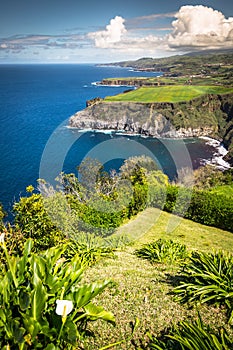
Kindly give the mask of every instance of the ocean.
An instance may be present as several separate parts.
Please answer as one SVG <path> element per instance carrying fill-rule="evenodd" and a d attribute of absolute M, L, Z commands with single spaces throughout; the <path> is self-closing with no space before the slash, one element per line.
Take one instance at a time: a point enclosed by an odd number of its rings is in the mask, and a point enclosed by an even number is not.
<path fill-rule="evenodd" d="M 206 161 L 210 162 L 216 152 L 216 148 L 204 140 L 197 139 L 175 140 L 154 139 L 137 136 L 124 135 L 107 132 L 103 133 L 86 130 L 80 131 L 67 127 L 69 117 L 79 110 L 85 108 L 86 100 L 99 96 L 113 95 L 125 91 L 127 87 L 116 87 L 98 86 L 94 83 L 106 77 L 147 76 L 156 75 L 156 73 L 135 72 L 126 68 L 89 65 L 65 65 L 52 64 L 48 65 L 0 65 L 0 117 L 1 121 L 0 138 L 0 201 L 7 212 L 11 211 L 13 203 L 26 194 L 25 190 L 28 185 L 37 186 L 37 179 L 43 177 L 52 184 L 60 171 L 76 173 L 76 168 L 85 157 L 97 158 L 104 163 L 107 170 L 114 168 L 118 169 L 125 158 L 135 155 L 147 154 L 155 158 L 162 170 L 172 178 L 176 176 L 177 171 L 180 167 L 191 166 L 195 169 Z"/>

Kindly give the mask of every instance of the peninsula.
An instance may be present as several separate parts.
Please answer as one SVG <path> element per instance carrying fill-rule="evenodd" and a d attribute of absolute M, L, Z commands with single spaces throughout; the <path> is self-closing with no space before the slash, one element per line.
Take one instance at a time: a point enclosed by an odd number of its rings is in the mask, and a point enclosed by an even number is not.
<path fill-rule="evenodd" d="M 225 68 L 219 63 L 217 67 L 222 72 L 219 76 L 218 81 L 216 75 L 199 77 L 193 82 L 193 77 L 187 75 L 188 67 L 187 64 L 183 75 L 176 76 L 170 72 L 171 68 L 168 67 L 169 77 L 167 76 L 152 78 L 117 78 L 105 79 L 99 84 L 111 84 L 137 86 L 136 90 L 132 90 L 115 96 L 108 96 L 104 99 L 96 98 L 87 102 L 87 108 L 77 113 L 70 118 L 69 125 L 80 129 L 107 130 L 121 131 L 127 133 L 144 135 L 154 137 L 167 137 L 174 138 L 207 136 L 215 138 L 223 142 L 224 146 L 228 149 L 228 154 L 223 158 L 233 166 L 233 87 L 226 78 L 233 66 L 232 55 L 219 55 L 213 54 L 213 61 L 216 63 L 217 58 L 224 62 Z M 190 62 L 200 61 L 204 56 L 196 56 L 191 58 Z M 142 59 L 147 70 L 149 66 L 145 64 L 146 59 Z M 200 79 L 203 79 L 204 84 L 200 84 Z M 203 71 L 203 67 L 198 68 Z M 150 63 L 152 59 L 148 59 Z"/>

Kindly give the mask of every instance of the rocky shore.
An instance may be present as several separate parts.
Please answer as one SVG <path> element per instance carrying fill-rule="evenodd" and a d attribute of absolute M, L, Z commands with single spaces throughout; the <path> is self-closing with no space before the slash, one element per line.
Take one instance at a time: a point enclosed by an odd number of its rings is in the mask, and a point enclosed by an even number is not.
<path fill-rule="evenodd" d="M 147 103 L 125 102 L 107 102 L 101 99 L 96 99 L 87 103 L 87 108 L 71 116 L 69 122 L 69 126 L 81 129 L 104 130 L 110 130 L 121 131 L 126 133 L 137 134 L 154 137 L 184 138 L 206 136 L 220 140 L 229 151 L 225 158 L 233 166 L 233 94 L 225 95 L 208 95 L 202 96 L 187 102 L 171 103 Z"/>

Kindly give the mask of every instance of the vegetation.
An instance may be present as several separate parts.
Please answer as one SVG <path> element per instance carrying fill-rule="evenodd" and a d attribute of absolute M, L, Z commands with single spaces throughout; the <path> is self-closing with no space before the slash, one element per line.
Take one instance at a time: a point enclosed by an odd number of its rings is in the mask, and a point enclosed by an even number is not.
<path fill-rule="evenodd" d="M 165 102 L 169 102 L 173 103 L 191 100 L 205 94 L 225 94 L 233 92 L 233 88 L 229 88 L 218 86 L 186 86 L 176 85 L 174 86 L 146 87 L 144 87 L 131 91 L 126 94 L 125 93 L 113 96 L 109 96 L 105 98 L 105 101 L 110 102 L 122 101 L 126 102 L 126 101 L 146 103 Z"/>
<path fill-rule="evenodd" d="M 163 75 L 158 77 L 146 77 L 114 78 L 104 79 L 101 83 L 108 84 L 119 84 L 140 87 L 136 90 L 110 97 L 105 98 L 105 101 L 123 102 L 162 103 L 177 103 L 178 105 L 171 107 L 163 105 L 163 109 L 156 105 L 156 110 L 169 120 L 176 130 L 183 128 L 211 128 L 212 131 L 211 136 L 221 138 L 225 146 L 228 150 L 228 155 L 223 158 L 233 166 L 233 144 L 232 121 L 232 97 L 229 98 L 228 102 L 223 99 L 221 106 L 209 100 L 206 94 L 226 94 L 227 91 L 232 92 L 233 80 L 233 69 L 232 50 L 201 51 L 193 55 L 189 55 L 175 56 L 157 59 L 149 58 L 142 58 L 136 61 L 117 62 L 116 64 L 125 67 L 132 67 L 140 71 L 163 72 Z M 205 101 L 200 99 L 205 95 Z M 183 104 L 186 100 L 187 104 Z"/>
<path fill-rule="evenodd" d="M 145 245 L 161 238 L 175 241 L 187 246 L 188 252 L 203 251 L 207 252 L 219 249 L 233 253 L 233 237 L 231 233 L 214 228 L 201 225 L 181 218 L 179 225 L 171 232 L 167 232 L 167 227 L 172 220 L 176 220 L 176 216 L 154 209 L 148 209 L 118 229 L 119 234 L 123 232 L 131 237 L 137 237 L 141 234 L 140 238 L 135 240 L 134 245 L 126 248 L 122 251 L 116 253 L 117 259 L 112 260 L 102 260 L 88 271 L 86 277 L 99 279 L 103 276 L 113 279 L 116 284 L 114 290 L 108 290 L 99 297 L 99 301 L 113 312 L 116 318 L 116 328 L 112 329 L 106 324 L 99 324 L 99 328 L 94 339 L 89 338 L 86 344 L 86 349 L 95 349 L 118 339 L 126 339 L 131 330 L 130 323 L 138 316 L 140 321 L 139 326 L 132 340 L 120 345 L 117 349 L 149 349 L 150 340 L 149 333 L 154 338 L 159 338 L 163 335 L 168 334 L 173 326 L 181 327 L 180 321 L 194 326 L 197 319 L 197 312 L 196 307 L 191 308 L 188 304 L 175 301 L 173 291 L 180 281 L 182 271 L 178 264 L 151 263 L 146 259 L 139 258 L 134 254 L 135 248 L 140 249 Z M 221 344 L 221 332 L 228 337 L 228 346 L 230 350 L 232 344 L 233 330 L 228 322 L 227 309 L 223 306 L 204 303 L 198 305 L 198 310 L 203 321 L 203 333 L 215 335 Z"/>
<path fill-rule="evenodd" d="M 184 270 L 182 271 L 181 282 L 173 291 L 178 295 L 177 300 L 184 302 L 195 303 L 196 301 L 212 303 L 220 305 L 226 305 L 229 311 L 230 320 L 228 321 L 233 324 L 233 256 L 224 254 L 220 251 L 217 253 L 211 253 L 197 252 L 193 253 L 188 263 L 184 266 Z"/>
<path fill-rule="evenodd" d="M 92 299 L 102 292 L 108 286 L 109 281 L 104 281 L 97 283 L 79 285 L 83 272 L 77 255 L 68 263 L 61 259 L 64 248 L 51 248 L 42 254 L 37 255 L 31 252 L 33 241 L 30 239 L 26 242 L 23 254 L 21 258 L 10 257 L 4 242 L 2 238 L 1 247 L 5 254 L 7 263 L 5 271 L 2 272 L 0 286 L 0 341 L 1 349 L 45 349 L 49 350 L 62 349 L 75 349 L 77 345 L 87 333 L 86 328 L 88 322 L 100 319 L 113 323 L 115 322 L 113 314 L 105 311 L 102 307 L 92 304 Z"/>
<path fill-rule="evenodd" d="M 190 55 L 174 56 L 156 59 L 152 58 L 144 58 L 134 61 L 117 62 L 116 64 L 125 67 L 132 67 L 137 70 L 157 72 L 163 72 L 165 77 L 174 81 L 181 79 L 185 79 L 183 82 L 191 79 L 191 83 L 196 83 L 202 85 L 211 83 L 212 84 L 219 84 L 231 86 L 233 82 L 232 79 L 232 69 L 233 65 L 232 58 L 232 50 L 215 50 L 207 51 L 198 52 L 195 54 Z"/>
<path fill-rule="evenodd" d="M 148 244 L 145 244 L 142 248 L 138 249 L 135 253 L 138 257 L 143 258 L 148 260 L 152 263 L 168 263 L 172 264 L 173 263 L 180 262 L 188 257 L 188 253 L 186 249 L 186 246 L 179 243 L 171 240 L 160 239 L 156 241 Z"/>
<path fill-rule="evenodd" d="M 232 342 L 230 337 L 225 329 L 221 329 L 221 330 L 217 332 L 211 329 L 211 327 L 204 324 L 199 316 L 199 320 L 193 322 L 193 323 L 186 321 L 181 322 L 175 327 L 169 333 L 158 338 L 152 337 L 149 345 L 149 349 L 166 350 L 201 350 L 199 349 L 208 350 L 228 350 L 232 347 Z"/>
<path fill-rule="evenodd" d="M 179 178 L 179 183 L 170 183 L 168 179 L 150 158 L 144 156 L 127 159 L 118 173 L 111 171 L 108 175 L 97 160 L 87 159 L 79 168 L 80 175 L 79 179 L 73 174 L 61 174 L 57 191 L 43 181 L 39 180 L 41 194 L 36 193 L 30 185 L 27 190 L 28 195 L 15 204 L 15 222 L 6 226 L 2 223 L 0 242 L 1 265 L 0 300 L 0 344 L 3 349 L 32 349 L 43 348 L 48 350 L 65 349 L 151 349 L 193 349 L 204 348 L 209 344 L 209 348 L 231 349 L 233 335 L 232 320 L 233 292 L 232 288 L 233 242 L 232 233 L 184 219 L 183 217 L 232 230 L 231 221 L 232 204 L 227 189 L 232 187 L 232 171 L 220 172 L 209 167 L 197 170 L 194 174 L 194 187 L 191 192 L 189 172 L 184 170 Z M 91 304 L 94 297 L 97 305 Z"/>

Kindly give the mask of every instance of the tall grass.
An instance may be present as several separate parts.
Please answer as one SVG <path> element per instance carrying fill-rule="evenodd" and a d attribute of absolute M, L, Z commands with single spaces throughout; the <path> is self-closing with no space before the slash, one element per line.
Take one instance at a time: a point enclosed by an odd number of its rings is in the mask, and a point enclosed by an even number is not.
<path fill-rule="evenodd" d="M 156 241 L 155 242 L 146 244 L 141 248 L 135 251 L 135 253 L 138 257 L 149 260 L 152 263 L 172 263 L 186 259 L 188 257 L 188 253 L 185 245 L 175 242 L 171 240 L 160 239 Z"/>
<path fill-rule="evenodd" d="M 168 334 L 160 338 L 151 337 L 151 340 L 149 344 L 149 349 L 166 350 L 228 350 L 232 349 L 233 344 L 232 340 L 225 329 L 220 329 L 218 333 L 214 332 L 209 326 L 204 325 L 202 321 L 199 316 L 198 321 L 191 322 L 185 321 L 181 322 Z"/>
<path fill-rule="evenodd" d="M 228 308 L 229 316 L 229 322 L 233 322 L 233 256 L 229 254 L 225 254 L 220 251 L 215 253 L 194 252 L 191 257 L 189 263 L 186 264 L 182 273 L 180 285 L 175 288 L 174 291 L 177 300 L 181 302 L 188 302 L 192 304 L 196 302 L 205 303 L 210 303 L 220 305 L 224 305 Z"/>

